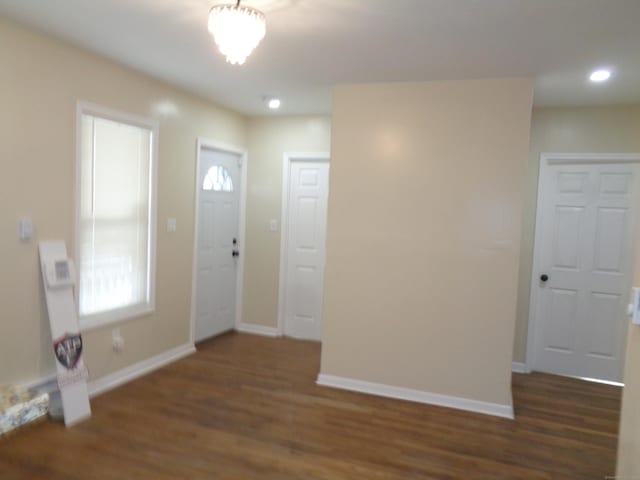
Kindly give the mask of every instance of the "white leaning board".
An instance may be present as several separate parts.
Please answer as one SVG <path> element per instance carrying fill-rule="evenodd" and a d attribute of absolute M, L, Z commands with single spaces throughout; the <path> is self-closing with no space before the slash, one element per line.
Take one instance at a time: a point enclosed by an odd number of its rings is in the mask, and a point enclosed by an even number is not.
<path fill-rule="evenodd" d="M 39 248 L 43 282 L 48 310 L 54 351 L 56 358 L 57 375 L 66 426 L 70 426 L 90 417 L 91 413 L 87 384 L 87 371 L 82 358 L 82 340 L 80 334 L 77 313 L 73 294 L 74 276 L 72 263 L 70 263 L 69 280 L 60 282 L 57 286 L 52 284 L 52 266 L 67 259 L 66 247 L 64 241 L 47 241 L 40 243 Z M 65 359 L 61 360 L 58 355 L 67 354 Z M 56 352 L 57 347 L 60 351 Z"/>

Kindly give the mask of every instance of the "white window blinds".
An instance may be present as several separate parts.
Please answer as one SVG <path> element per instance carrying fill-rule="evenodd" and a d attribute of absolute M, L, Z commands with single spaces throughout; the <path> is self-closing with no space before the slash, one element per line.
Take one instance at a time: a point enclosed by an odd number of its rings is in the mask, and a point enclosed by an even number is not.
<path fill-rule="evenodd" d="M 81 317 L 116 311 L 122 314 L 120 318 L 152 308 L 152 205 L 153 129 L 116 121 L 90 114 L 82 113 L 81 118 L 78 237 L 79 267 L 79 312 Z"/>

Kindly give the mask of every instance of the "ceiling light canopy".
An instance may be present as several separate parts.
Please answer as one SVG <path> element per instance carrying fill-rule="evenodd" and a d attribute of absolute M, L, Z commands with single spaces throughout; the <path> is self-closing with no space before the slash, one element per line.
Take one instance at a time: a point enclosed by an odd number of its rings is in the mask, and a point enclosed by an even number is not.
<path fill-rule="evenodd" d="M 589 77 L 592 82 L 602 82 L 606 81 L 611 77 L 611 73 L 609 70 L 601 69 L 595 71 L 591 73 L 590 77 Z"/>
<path fill-rule="evenodd" d="M 210 10 L 208 24 L 208 30 L 212 34 L 219 49 L 229 63 L 243 65 L 246 59 L 265 36 L 266 30 L 265 15 L 261 12 L 253 8 L 240 5 L 240 0 L 235 5 L 229 4 L 214 5 Z"/>

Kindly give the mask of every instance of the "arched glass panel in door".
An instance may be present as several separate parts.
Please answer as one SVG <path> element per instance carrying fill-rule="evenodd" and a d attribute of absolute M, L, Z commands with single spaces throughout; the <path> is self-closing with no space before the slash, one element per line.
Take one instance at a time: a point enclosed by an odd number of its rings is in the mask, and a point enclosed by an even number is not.
<path fill-rule="evenodd" d="M 213 165 L 208 171 L 204 179 L 202 188 L 206 191 L 225 192 L 233 192 L 233 183 L 229 172 L 225 167 L 218 165 Z"/>

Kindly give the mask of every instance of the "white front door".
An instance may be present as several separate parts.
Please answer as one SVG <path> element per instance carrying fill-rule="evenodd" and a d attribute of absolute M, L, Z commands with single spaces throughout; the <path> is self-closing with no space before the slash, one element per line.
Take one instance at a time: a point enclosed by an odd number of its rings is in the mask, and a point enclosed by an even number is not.
<path fill-rule="evenodd" d="M 239 189 L 240 185 L 239 162 L 241 157 L 237 154 L 202 148 L 200 154 L 198 186 L 197 253 L 196 265 L 195 340 L 199 341 L 234 328 L 235 324 L 237 266 L 238 234 Z"/>
<path fill-rule="evenodd" d="M 288 205 L 286 234 L 287 238 L 286 265 L 284 287 L 284 334 L 295 338 L 321 340 L 321 328 L 327 211 L 329 180 L 329 163 L 325 161 L 293 161 L 290 165 Z"/>
<path fill-rule="evenodd" d="M 637 222 L 639 168 L 635 163 L 557 163 L 545 160 L 541 168 L 538 220 L 536 239 L 536 265 L 533 276 L 534 325 L 535 339 L 533 370 L 569 376 L 582 377 L 613 381 L 621 381 L 628 319 L 625 314 L 631 283 L 635 230 Z"/>

